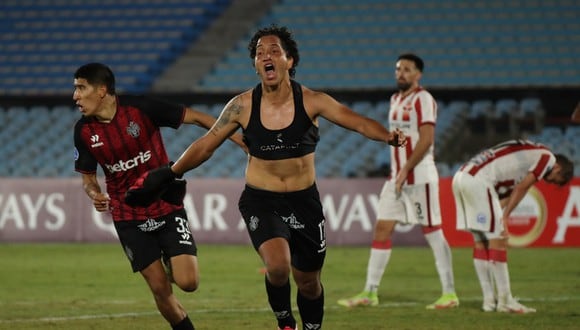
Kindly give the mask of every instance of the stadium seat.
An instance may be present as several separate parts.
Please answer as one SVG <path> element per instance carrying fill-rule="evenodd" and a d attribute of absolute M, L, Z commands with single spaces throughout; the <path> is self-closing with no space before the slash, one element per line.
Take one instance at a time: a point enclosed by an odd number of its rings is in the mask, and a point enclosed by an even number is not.
<path fill-rule="evenodd" d="M 303 59 L 298 70 L 299 81 L 313 88 L 339 89 L 358 88 L 380 88 L 384 86 L 386 76 L 384 69 L 392 66 L 392 62 L 400 52 L 412 51 L 423 55 L 428 67 L 423 82 L 430 87 L 478 87 L 543 86 L 550 84 L 575 87 L 580 83 L 579 64 L 570 45 L 577 44 L 577 38 L 571 31 L 578 26 L 575 18 L 580 11 L 580 6 L 567 0 L 559 0 L 547 7 L 525 2 L 518 3 L 518 7 L 496 4 L 482 5 L 476 2 L 447 2 L 435 4 L 419 0 L 396 3 L 373 0 L 282 1 L 274 5 L 269 15 L 261 20 L 254 29 L 274 22 L 291 27 L 300 42 L 300 49 Z M 245 61 L 236 61 L 247 58 L 246 40 L 241 40 L 215 69 L 201 84 L 205 88 L 220 90 L 240 90 L 252 75 Z M 415 13 L 420 7 L 422 15 L 408 15 L 409 11 Z M 554 64 L 554 59 L 558 59 L 559 65 Z M 567 67 L 565 71 L 556 68 Z"/>
<path fill-rule="evenodd" d="M 49 95 L 70 93 L 70 77 L 76 67 L 88 62 L 104 62 L 117 73 L 117 90 L 122 92 L 141 93 L 148 90 L 155 79 L 169 63 L 173 62 L 207 27 L 210 22 L 227 6 L 230 0 L 209 0 L 192 2 L 187 0 L 161 1 L 157 0 L 129 1 L 113 1 L 101 2 L 89 0 L 85 1 L 10 1 L 2 5 L 0 13 L 0 31 L 0 72 L 7 78 L 0 80 L 0 90 L 6 95 Z"/>

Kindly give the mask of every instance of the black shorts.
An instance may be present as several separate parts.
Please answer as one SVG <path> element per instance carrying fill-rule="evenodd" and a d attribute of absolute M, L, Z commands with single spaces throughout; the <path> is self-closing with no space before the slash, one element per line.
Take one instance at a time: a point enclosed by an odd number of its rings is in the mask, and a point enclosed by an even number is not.
<path fill-rule="evenodd" d="M 257 250 L 263 242 L 276 237 L 284 237 L 289 243 L 293 266 L 298 270 L 307 272 L 320 270 L 323 265 L 326 253 L 325 219 L 322 206 L 316 184 L 304 190 L 294 192 L 280 193 L 261 190 L 246 186 L 239 200 L 239 209 L 243 217 L 254 248 Z"/>
<path fill-rule="evenodd" d="M 165 256 L 170 257 L 185 254 L 197 256 L 197 248 L 193 236 L 189 228 L 189 224 L 185 210 L 182 209 L 169 214 L 155 219 L 122 221 L 115 221 L 114 224 L 121 244 L 130 262 L 134 272 L 141 271 L 155 261 L 161 258 L 162 252 Z"/>

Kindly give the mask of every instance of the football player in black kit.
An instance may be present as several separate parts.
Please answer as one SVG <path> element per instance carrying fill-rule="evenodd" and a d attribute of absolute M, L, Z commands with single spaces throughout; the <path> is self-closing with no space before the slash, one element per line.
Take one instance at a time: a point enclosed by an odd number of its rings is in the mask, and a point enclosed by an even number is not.
<path fill-rule="evenodd" d="M 318 124 L 319 116 L 370 139 L 396 145 L 404 145 L 405 137 L 398 131 L 390 132 L 377 121 L 359 115 L 327 94 L 309 89 L 292 79 L 300 59 L 296 42 L 288 28 L 273 25 L 256 32 L 248 46 L 255 69 L 261 81 L 257 86 L 234 97 L 228 102 L 214 125 L 204 136 L 193 142 L 173 165 L 150 171 L 132 191 L 136 193 L 145 191 L 147 196 L 156 194 L 175 178 L 198 166 L 208 159 L 224 140 L 241 127 L 249 153 L 246 171 L 246 185 L 239 201 L 239 209 L 244 219 L 252 242 L 266 268 L 265 285 L 269 303 L 278 323 L 278 329 L 297 329 L 297 323 L 291 309 L 291 288 L 289 280 L 291 272 L 297 287 L 297 304 L 304 329 L 316 330 L 322 328 L 324 305 L 324 297 L 321 274 L 326 252 L 325 220 L 315 180 L 315 148 L 319 139 Z"/>
<path fill-rule="evenodd" d="M 169 277 L 164 270 L 161 260 L 162 256 L 171 267 L 173 280 L 178 287 L 187 292 L 196 290 L 199 281 L 195 242 L 189 229 L 187 217 L 182 203 L 185 192 L 185 182 L 174 182 L 172 186 L 165 190 L 160 199 L 146 207 L 135 207 L 124 202 L 127 188 L 147 171 L 169 163 L 159 128 L 163 126 L 177 128 L 183 123 L 193 124 L 209 129 L 216 120 L 211 116 L 189 108 L 139 96 L 116 96 L 114 74 L 106 65 L 99 63 L 89 63 L 78 68 L 74 75 L 74 91 L 73 98 L 83 116 L 77 122 L 74 129 L 75 157 L 75 170 L 82 174 L 83 187 L 98 212 L 111 212 L 118 236 L 134 272 L 140 272 L 151 290 L 159 311 L 174 329 L 185 330 L 195 329 L 186 312 L 173 293 Z M 102 191 L 96 176 L 97 164 L 102 167 L 106 181 L 106 193 Z M 231 138 L 244 148 L 240 133 Z"/>

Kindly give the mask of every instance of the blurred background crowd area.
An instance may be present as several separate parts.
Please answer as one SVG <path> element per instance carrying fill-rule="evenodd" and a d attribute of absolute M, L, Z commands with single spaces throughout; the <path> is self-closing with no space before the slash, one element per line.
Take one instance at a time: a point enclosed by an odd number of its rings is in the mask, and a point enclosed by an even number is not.
<path fill-rule="evenodd" d="M 73 75 L 77 67 L 88 62 L 101 62 L 110 66 L 117 76 L 117 92 L 151 95 L 197 108 L 217 116 L 226 102 L 234 95 L 259 83 L 246 46 L 256 29 L 273 24 L 289 26 L 297 40 L 301 58 L 295 79 L 308 87 L 326 92 L 355 110 L 388 125 L 389 97 L 395 91 L 394 64 L 399 53 L 414 52 L 425 60 L 426 66 L 421 84 L 433 94 L 438 104 L 438 120 L 436 128 L 436 159 L 441 176 L 451 176 L 459 166 L 476 152 L 497 142 L 513 138 L 530 138 L 574 159 L 576 173 L 580 173 L 580 126 L 570 123 L 570 115 L 580 99 L 580 2 L 573 0 L 514 0 L 510 1 L 412 0 L 242 0 L 2 0 L 0 9 L 0 177 L 75 177 L 73 153 L 73 125 L 80 116 L 72 101 Z M 388 175 L 390 158 L 385 146 L 321 120 L 321 141 L 317 149 L 317 172 L 319 177 L 363 177 Z M 228 140 L 208 162 L 186 175 L 205 177 L 243 177 L 246 155 Z M 169 157 L 175 159 L 203 130 L 185 125 L 178 130 L 163 129 Z"/>

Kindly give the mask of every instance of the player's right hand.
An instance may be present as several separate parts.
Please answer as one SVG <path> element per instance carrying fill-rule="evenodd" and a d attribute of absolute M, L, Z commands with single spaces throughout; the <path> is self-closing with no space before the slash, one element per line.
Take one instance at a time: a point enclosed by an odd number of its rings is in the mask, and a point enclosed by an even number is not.
<path fill-rule="evenodd" d="M 108 195 L 102 193 L 98 193 L 94 196 L 93 200 L 93 204 L 95 208 L 98 212 L 104 212 L 109 211 L 109 205 L 110 199 Z"/>
<path fill-rule="evenodd" d="M 136 181 L 125 194 L 125 203 L 133 207 L 147 207 L 160 198 L 176 180 L 177 176 L 171 169 L 171 164 L 167 164 L 167 165 L 148 171 L 139 178 Z"/>
<path fill-rule="evenodd" d="M 407 142 L 407 138 L 403 132 L 399 129 L 398 128 L 389 133 L 389 137 L 388 144 L 397 147 L 405 146 Z"/>

